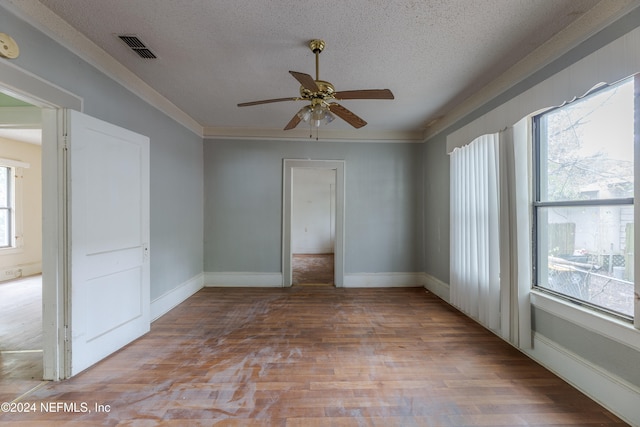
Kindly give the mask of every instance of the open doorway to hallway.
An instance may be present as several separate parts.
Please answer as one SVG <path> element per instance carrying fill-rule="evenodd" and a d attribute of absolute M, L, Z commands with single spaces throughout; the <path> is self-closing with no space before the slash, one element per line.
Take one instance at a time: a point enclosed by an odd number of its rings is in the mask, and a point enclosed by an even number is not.
<path fill-rule="evenodd" d="M 309 252 L 311 249 L 300 249 L 299 245 L 294 252 L 294 238 L 298 244 L 296 234 L 310 237 L 315 234 L 309 232 L 309 228 L 304 233 L 304 223 L 325 224 L 328 216 L 324 216 L 325 220 L 316 222 L 308 221 L 304 214 L 293 214 L 301 209 L 294 209 L 294 184 L 298 193 L 299 188 L 294 182 L 302 182 L 296 174 L 301 170 L 320 170 L 327 171 L 329 185 L 333 184 L 333 190 L 330 186 L 330 198 L 325 195 L 324 200 L 329 199 L 329 225 L 324 228 L 330 230 L 329 244 L 315 246 L 315 255 L 324 253 L 333 254 L 333 286 L 344 287 L 344 278 L 345 192 L 345 160 L 337 160 L 283 159 L 283 200 L 282 257 L 283 287 L 289 287 L 293 285 L 293 256 L 295 252 L 300 253 Z M 304 212 L 311 212 L 313 216 L 316 211 L 307 206 Z M 305 198 L 297 197 L 296 205 L 300 205 Z M 294 215 L 297 217 L 298 225 L 294 226 Z M 316 250 L 320 247 L 329 249 Z M 314 205 L 308 201 L 307 205 Z M 318 212 L 323 210 L 318 208 Z M 326 236 L 326 232 L 321 234 Z"/>
<path fill-rule="evenodd" d="M 334 270 L 336 207 L 336 169 L 306 168 L 293 168 L 291 240 L 292 246 L 292 285 L 315 284 L 334 285 Z"/>

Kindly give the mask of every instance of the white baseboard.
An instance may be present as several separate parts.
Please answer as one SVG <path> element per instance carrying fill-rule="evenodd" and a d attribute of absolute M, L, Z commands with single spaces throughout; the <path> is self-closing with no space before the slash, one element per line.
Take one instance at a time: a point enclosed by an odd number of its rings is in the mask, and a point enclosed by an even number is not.
<path fill-rule="evenodd" d="M 534 345 L 532 349 L 521 349 L 525 354 L 569 383 L 586 395 L 606 408 L 628 423 L 633 426 L 640 426 L 640 413 L 638 409 L 640 402 L 640 389 L 622 378 L 616 376 L 543 336 L 534 333 Z M 425 288 L 438 296 L 445 301 L 449 302 L 450 289 L 449 285 L 431 275 L 425 273 Z"/>
<path fill-rule="evenodd" d="M 424 273 L 358 273 L 356 274 L 345 274 L 343 287 L 348 288 L 373 288 L 396 287 L 424 287 Z"/>
<path fill-rule="evenodd" d="M 205 272 L 204 287 L 279 287 L 283 286 L 282 273 L 276 273 L 232 272 Z M 424 287 L 424 273 L 361 273 L 359 274 L 345 274 L 343 287 Z"/>
<path fill-rule="evenodd" d="M 34 275 L 42 273 L 42 262 L 35 262 L 37 263 L 21 264 L 16 266 L 6 267 L 0 268 L 0 282 Z"/>
<path fill-rule="evenodd" d="M 283 287 L 283 280 L 282 273 L 266 273 L 244 272 L 207 272 L 205 273 L 204 287 Z"/>
<path fill-rule="evenodd" d="M 185 282 L 175 288 L 152 301 L 150 313 L 151 319 L 153 321 L 165 314 L 194 294 L 203 287 L 204 279 L 204 275 L 202 273 Z"/>
<path fill-rule="evenodd" d="M 595 365 L 551 340 L 539 334 L 534 334 L 534 344 L 533 349 L 523 349 L 522 351 L 536 361 L 621 418 L 632 426 L 640 426 L 640 412 L 637 408 L 640 404 L 640 389 L 627 381 Z"/>
<path fill-rule="evenodd" d="M 440 298 L 450 304 L 450 288 L 448 284 L 427 273 L 424 273 L 425 288 Z"/>

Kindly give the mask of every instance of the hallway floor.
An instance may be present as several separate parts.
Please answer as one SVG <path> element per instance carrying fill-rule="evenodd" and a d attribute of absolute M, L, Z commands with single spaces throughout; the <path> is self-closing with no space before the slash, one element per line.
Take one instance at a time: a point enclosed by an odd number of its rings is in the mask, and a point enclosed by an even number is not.
<path fill-rule="evenodd" d="M 334 254 L 293 254 L 292 259 L 292 285 L 313 284 L 323 284 L 330 285 L 334 284 Z"/>

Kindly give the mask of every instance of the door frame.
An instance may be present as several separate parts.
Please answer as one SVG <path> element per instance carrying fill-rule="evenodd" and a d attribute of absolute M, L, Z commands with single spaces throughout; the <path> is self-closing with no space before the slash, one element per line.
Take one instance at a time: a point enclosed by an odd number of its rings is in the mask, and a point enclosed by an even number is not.
<path fill-rule="evenodd" d="M 67 301 L 66 296 L 66 286 L 68 275 L 68 261 L 66 248 L 65 155 L 63 147 L 58 147 L 58 133 L 64 130 L 57 127 L 57 109 L 66 108 L 82 111 L 83 103 L 82 98 L 6 61 L 1 61 L 0 66 L 0 92 L 24 101 L 42 109 L 42 197 L 43 207 L 48 206 L 47 215 L 43 214 L 42 233 L 42 250 L 43 354 L 43 380 L 59 380 L 65 377 L 65 326 Z"/>
<path fill-rule="evenodd" d="M 335 193 L 335 230 L 334 253 L 334 282 L 336 287 L 342 287 L 344 282 L 345 206 L 345 160 L 339 160 L 283 159 L 283 215 L 282 238 L 282 267 L 283 287 L 290 287 L 292 283 L 292 247 L 291 240 L 292 236 L 293 182 L 293 169 L 300 168 L 307 168 L 331 170 L 336 170 Z"/>

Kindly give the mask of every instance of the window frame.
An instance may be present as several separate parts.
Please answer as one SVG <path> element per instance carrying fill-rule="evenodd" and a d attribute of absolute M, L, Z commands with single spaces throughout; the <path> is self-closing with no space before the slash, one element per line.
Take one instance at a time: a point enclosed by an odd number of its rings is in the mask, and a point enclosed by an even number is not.
<path fill-rule="evenodd" d="M 541 181 L 542 156 L 541 143 L 542 139 L 540 123 L 544 115 L 563 108 L 573 103 L 594 95 L 604 90 L 609 89 L 626 80 L 631 80 L 634 85 L 634 126 L 638 126 L 640 112 L 638 107 L 640 95 L 638 91 L 640 79 L 640 73 L 625 78 L 615 83 L 601 85 L 596 89 L 581 97 L 557 107 L 546 109 L 532 116 L 531 121 L 533 141 L 532 172 L 533 197 L 531 213 L 532 225 L 531 235 L 532 263 L 532 290 L 570 303 L 576 307 L 583 308 L 589 312 L 615 318 L 626 323 L 634 323 L 640 316 L 634 302 L 632 308 L 634 315 L 630 316 L 553 290 L 541 285 L 539 279 L 540 270 L 539 265 L 540 260 L 539 247 L 539 213 L 543 208 L 564 207 L 569 208 L 578 207 L 629 206 L 633 207 L 635 217 L 635 197 L 600 199 L 548 201 L 541 201 Z M 637 176 L 640 166 L 634 161 L 634 187 L 638 180 Z M 636 133 L 634 143 L 634 157 L 638 157 L 635 153 L 638 135 Z M 638 231 L 634 231 L 634 235 L 638 235 Z M 639 190 L 634 188 L 634 194 Z"/>
<path fill-rule="evenodd" d="M 2 169 L 4 175 L 6 169 L 7 180 L 6 183 L 6 189 L 7 201 L 6 205 L 0 205 L 0 211 L 8 212 L 8 225 L 7 223 L 8 231 L 8 245 L 0 246 L 0 250 L 11 249 L 15 247 L 15 197 L 14 180 L 15 173 L 14 168 L 0 163 L 0 169 Z"/>
<path fill-rule="evenodd" d="M 23 251 L 23 215 L 22 211 L 23 201 L 23 171 L 31 166 L 27 163 L 11 159 L 0 158 L 0 167 L 5 167 L 9 168 L 9 174 L 10 180 L 9 185 L 11 188 L 10 196 L 11 214 L 10 224 L 11 242 L 10 246 L 6 246 L 0 247 L 0 254 L 8 254 L 19 253 Z"/>

